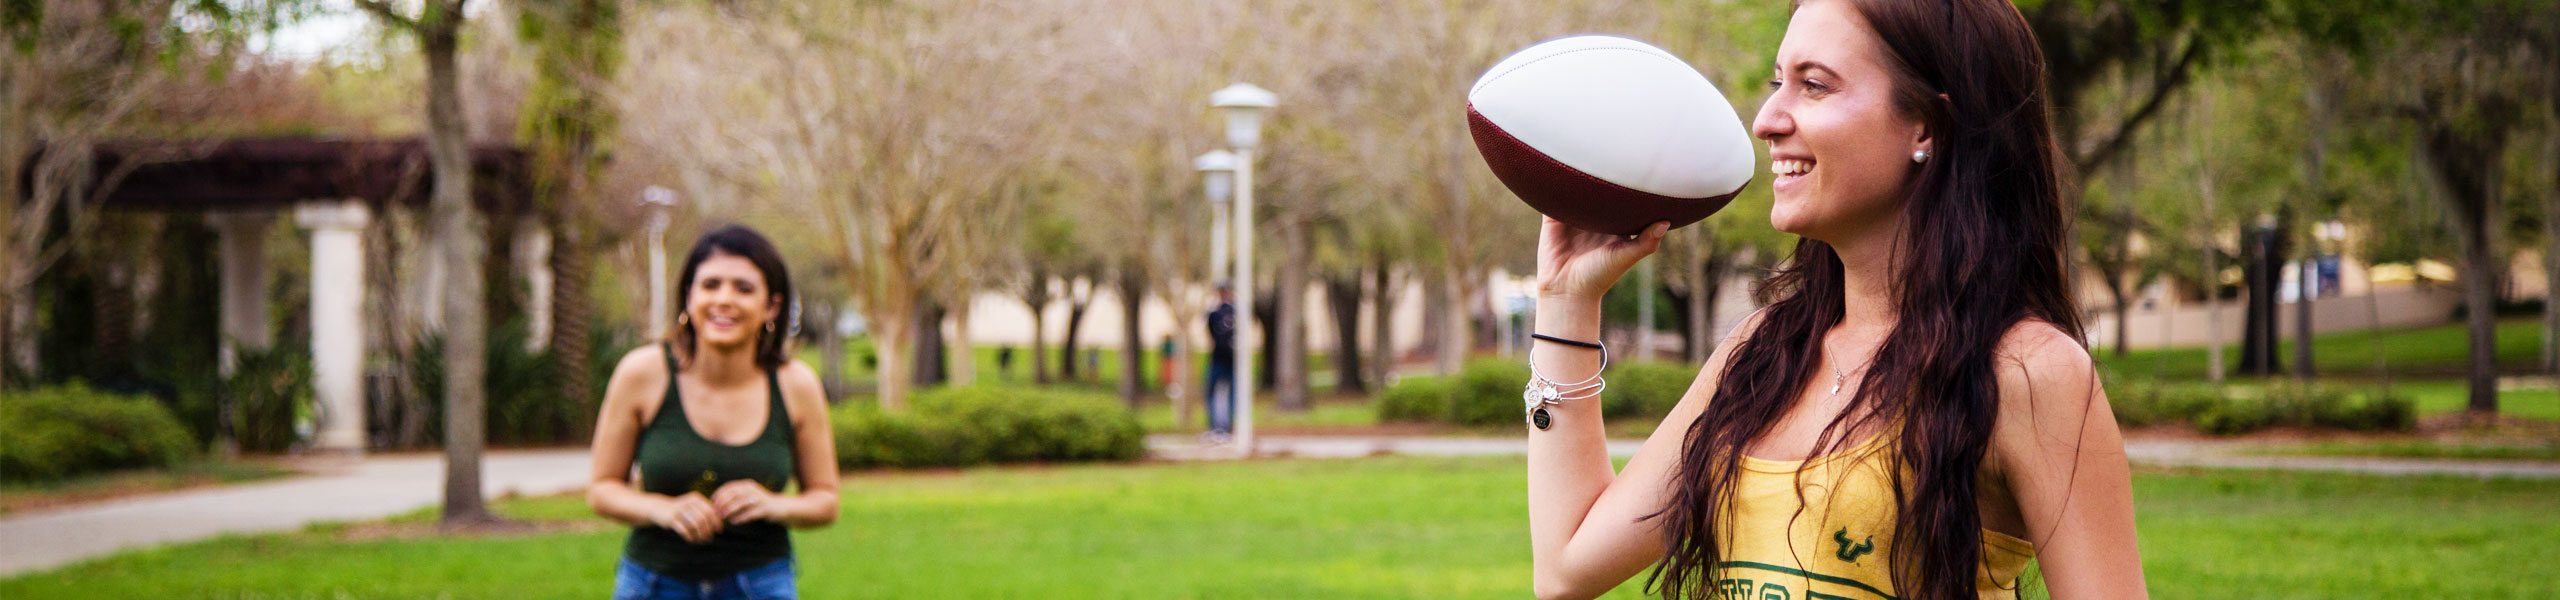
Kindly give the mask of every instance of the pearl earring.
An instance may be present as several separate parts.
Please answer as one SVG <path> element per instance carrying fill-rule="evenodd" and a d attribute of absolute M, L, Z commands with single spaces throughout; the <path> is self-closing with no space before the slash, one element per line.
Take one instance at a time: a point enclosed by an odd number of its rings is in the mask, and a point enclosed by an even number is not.
<path fill-rule="evenodd" d="M 1912 160 L 1916 163 L 1924 163 L 1930 158 L 1930 153 L 1925 149 L 1914 150 L 1912 156 Z"/>

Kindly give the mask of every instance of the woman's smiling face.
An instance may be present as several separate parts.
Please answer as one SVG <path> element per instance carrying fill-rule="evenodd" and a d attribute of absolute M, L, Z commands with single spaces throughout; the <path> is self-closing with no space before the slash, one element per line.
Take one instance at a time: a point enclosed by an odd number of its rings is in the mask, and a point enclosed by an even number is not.
<path fill-rule="evenodd" d="M 1755 117 L 1752 135 L 1767 141 L 1774 175 L 1772 225 L 1779 230 L 1827 242 L 1867 235 L 1894 221 L 1916 166 L 1912 152 L 1929 148 L 1923 124 L 1896 104 L 1894 68 L 1879 37 L 1853 8 L 1840 0 L 1812 0 L 1803 3 L 1793 15 L 1780 47 L 1770 95 Z"/>
<path fill-rule="evenodd" d="M 686 312 L 701 343 L 711 347 L 734 348 L 753 344 L 770 318 L 775 303 L 761 270 L 749 259 L 726 253 L 714 253 L 697 266 L 686 297 Z"/>

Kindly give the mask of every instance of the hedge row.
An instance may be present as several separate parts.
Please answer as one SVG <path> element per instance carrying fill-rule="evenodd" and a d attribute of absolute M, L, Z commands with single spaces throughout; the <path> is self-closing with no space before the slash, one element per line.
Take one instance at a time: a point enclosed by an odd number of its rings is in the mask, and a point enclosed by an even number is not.
<path fill-rule="evenodd" d="M 1477 426 L 1521 423 L 1524 406 L 1522 392 L 1530 374 L 1526 364 L 1517 360 L 1489 359 L 1467 364 L 1455 378 L 1413 377 L 1401 378 L 1381 395 L 1378 408 L 1381 421 L 1432 422 Z M 1610 366 L 1606 374 L 1607 387 L 1601 398 L 1603 415 L 1610 418 L 1659 417 L 1675 406 L 1695 377 L 1695 369 L 1678 363 L 1635 363 Z"/>
<path fill-rule="evenodd" d="M 2407 431 L 2414 426 L 2414 407 L 2411 400 L 2372 389 L 2278 384 L 2255 394 L 2226 393 L 2224 389 L 2207 383 L 2164 382 L 2129 378 L 2108 384 L 2108 396 L 2119 423 L 2126 428 L 2185 421 L 2204 433 L 2220 435 L 2240 434 L 2275 426 L 2364 431 Z"/>
<path fill-rule="evenodd" d="M 867 403 L 850 403 L 835 410 L 832 416 L 839 466 L 847 469 L 953 467 L 995 463 L 1108 461 L 1133 461 L 1144 456 L 1144 432 L 1136 417 L 1114 397 L 1104 394 L 1057 389 L 1001 386 L 972 386 L 930 390 L 915 395 L 906 411 L 883 411 Z"/>
<path fill-rule="evenodd" d="M 2209 434 L 2232 435 L 2277 426 L 2363 431 L 2408 431 L 2414 424 L 2414 408 L 2411 400 L 2372 389 L 2319 386 L 2277 385 L 2258 393 L 2225 395 L 2218 387 L 2201 383 L 2168 383 L 2138 378 L 2109 382 L 2107 392 L 2119 423 L 2126 428 L 2181 421 Z M 1504 425 L 1521 422 L 1523 387 L 1528 378 L 1528 368 L 1518 360 L 1490 359 L 1469 363 L 1454 377 L 1409 377 L 1398 380 L 1381 395 L 1378 406 L 1381 421 L 1437 422 L 1468 426 Z M 1696 368 L 1677 363 L 1614 364 L 1607 373 L 1608 387 L 1602 397 L 1602 411 L 1607 418 L 1660 417 L 1674 407 L 1696 378 Z"/>
<path fill-rule="evenodd" d="M 170 466 L 196 454 L 197 442 L 162 403 L 146 397 L 108 394 L 74 381 L 67 385 L 9 392 L 0 401 L 0 481 L 52 481 L 74 475 L 115 469 Z"/>

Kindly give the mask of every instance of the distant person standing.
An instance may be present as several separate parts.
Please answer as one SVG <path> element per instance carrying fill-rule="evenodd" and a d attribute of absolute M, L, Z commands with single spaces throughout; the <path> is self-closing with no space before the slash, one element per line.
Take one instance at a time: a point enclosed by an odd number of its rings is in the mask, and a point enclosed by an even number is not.
<path fill-rule="evenodd" d="M 1009 345 L 1003 345 L 998 347 L 996 355 L 999 377 L 1006 379 L 1011 379 L 1011 367 L 1014 361 L 1014 348 Z"/>
<path fill-rule="evenodd" d="M 1209 361 L 1202 387 L 1202 397 L 1207 409 L 1208 430 L 1204 437 L 1212 444 L 1224 444 L 1232 434 L 1232 418 L 1234 413 L 1236 388 L 1234 368 L 1236 317 L 1232 291 L 1228 284 L 1220 283 L 1217 288 L 1219 303 L 1208 315 L 1206 322 L 1211 341 Z"/>

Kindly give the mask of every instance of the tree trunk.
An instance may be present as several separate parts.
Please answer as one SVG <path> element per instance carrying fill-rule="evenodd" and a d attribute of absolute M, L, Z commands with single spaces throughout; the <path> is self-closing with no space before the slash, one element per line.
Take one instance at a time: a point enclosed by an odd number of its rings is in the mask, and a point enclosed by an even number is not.
<path fill-rule="evenodd" d="M 1469 322 L 1472 311 L 1471 299 L 1465 281 L 1471 274 L 1468 270 L 1451 267 L 1443 270 L 1440 286 L 1446 303 L 1429 307 L 1439 318 L 1443 335 L 1438 348 L 1438 363 L 1440 374 L 1453 376 L 1461 369 L 1473 344 L 1473 331 Z"/>
<path fill-rule="evenodd" d="M 563 397 L 592 413 L 600 402 L 588 366 L 593 362 L 591 276 L 600 238 L 593 211 L 602 204 L 594 176 L 604 167 L 602 142 L 610 135 L 615 116 L 597 82 L 610 80 L 621 62 L 621 4 L 605 0 L 577 0 L 569 2 L 518 5 L 520 17 L 540 24 L 532 36 L 536 50 L 536 96 L 550 98 L 550 103 L 537 100 L 525 109 L 525 126 L 531 133 L 528 148 L 537 161 L 536 181 L 548 180 L 546 221 L 555 238 L 548 260 L 553 280 L 550 302 L 551 324 L 546 345 L 554 362 L 556 386 Z M 841 370 L 829 371 L 830 397 L 842 391 Z M 593 424 L 581 419 L 583 429 Z"/>
<path fill-rule="evenodd" d="M 2317 268 L 2316 251 L 2307 251 L 2301 264 L 2297 269 L 2299 284 L 2298 300 L 2294 308 L 2296 336 L 2293 350 L 2294 378 L 2300 381 L 2310 381 L 2317 375 L 2313 361 L 2313 311 L 2317 293 Z M 2312 245 L 2305 243 L 2306 249 Z"/>
<path fill-rule="evenodd" d="M 1045 366 L 1047 361 L 1045 343 L 1045 308 L 1051 302 L 1048 271 L 1035 261 L 1029 272 L 1029 281 L 1020 291 L 1019 296 L 1032 316 L 1033 326 L 1030 333 L 1029 355 L 1033 381 L 1038 384 L 1045 384 L 1049 382 L 1048 372 Z"/>
<path fill-rule="evenodd" d="M 1060 345 L 1061 379 L 1072 382 L 1080 380 L 1079 362 L 1077 355 L 1080 344 L 1080 329 L 1082 320 L 1090 304 L 1091 296 L 1089 291 L 1081 294 L 1076 293 L 1071 289 L 1069 295 L 1069 309 L 1064 337 Z"/>
<path fill-rule="evenodd" d="M 592 330 L 593 301 L 590 294 L 594 256 L 595 230 L 582 220 L 559 215 L 552 226 L 556 236 L 549 259 L 553 278 L 551 293 L 552 326 L 548 345 L 555 368 L 555 380 L 562 397 L 585 409 L 599 409 L 601 398 L 594 389 L 589 365 L 593 363 Z M 588 187 L 572 198 L 572 202 L 589 202 L 592 189 Z M 584 428 L 591 429 L 593 422 L 578 420 Z M 831 382 L 840 377 L 840 371 L 831 371 Z M 840 392 L 841 381 L 832 389 Z"/>
<path fill-rule="evenodd" d="M 1359 339 L 1360 310 L 1363 290 L 1359 271 L 1355 269 L 1347 273 L 1338 273 L 1326 278 L 1329 306 L 1335 324 L 1333 361 L 1336 372 L 1336 393 L 1367 393 L 1368 389 L 1362 371 L 1364 364 L 1361 358 Z"/>
<path fill-rule="evenodd" d="M 2552 175 L 2552 187 L 2545 191 L 2543 204 L 2545 243 L 2542 261 L 2545 270 L 2544 323 L 2541 369 L 2547 375 L 2560 376 L 2560 126 L 2545 125 L 2546 132 L 2543 156 L 2550 161 L 2546 172 Z M 2560 111 L 2554 111 L 2547 122 L 2560 122 Z"/>
<path fill-rule="evenodd" d="M 2207 305 L 2207 369 L 2209 381 L 2218 387 L 2225 381 L 2224 338 L 2221 315 L 2219 246 L 2213 235 L 2217 189 L 2212 168 L 2198 168 L 2195 177 L 2202 209 L 2195 230 L 2200 238 L 2197 242 L 2205 261 L 2202 279 Z M 2210 122 L 2214 99 L 2210 88 L 2204 88 L 2197 91 L 2197 114 L 2200 118 L 2189 123 L 2201 131 L 2205 127 L 2197 124 Z M 2207 164 L 2203 136 L 2191 137 L 2189 148 L 2193 160 L 2200 165 Z"/>
<path fill-rule="evenodd" d="M 2282 371 L 2281 361 L 2277 354 L 2277 293 L 2280 287 L 2280 256 L 2284 255 L 2281 235 L 2251 226 L 2243 226 L 2241 237 L 2244 245 L 2244 266 L 2248 287 L 2240 373 L 2255 375 L 2274 375 Z"/>
<path fill-rule="evenodd" d="M 945 311 L 940 302 L 927 298 L 918 300 L 914 326 L 915 355 L 913 381 L 921 388 L 941 384 L 947 381 L 945 342 L 941 327 Z"/>
<path fill-rule="evenodd" d="M 1396 348 L 1394 344 L 1394 329 L 1395 301 L 1400 290 L 1396 289 L 1397 278 L 1392 276 L 1393 266 L 1383 254 L 1376 257 L 1371 266 L 1373 282 L 1371 295 L 1372 319 L 1372 348 L 1370 359 L 1373 363 L 1371 371 L 1381 391 L 1393 384 L 1394 378 L 1393 371 L 1396 359 Z"/>
<path fill-rule="evenodd" d="M 1261 346 L 1255 357 L 1254 389 L 1258 392 L 1275 390 L 1278 371 L 1273 364 L 1279 354 L 1280 337 L 1274 324 L 1277 314 L 1276 290 L 1261 290 L 1256 293 L 1253 310 L 1256 329 L 1264 334 L 1258 337 Z M 1239 344 L 1242 339 L 1244 329 L 1238 328 Z"/>
<path fill-rule="evenodd" d="M 1419 287 L 1424 294 L 1422 309 L 1423 319 L 1419 351 L 1432 355 L 1436 374 L 1445 376 L 1456 373 L 1441 348 L 1449 343 L 1449 320 L 1443 313 L 1459 309 L 1450 299 L 1448 282 L 1434 274 L 1417 272 L 1411 276 L 1419 280 Z"/>
<path fill-rule="evenodd" d="M 485 443 L 486 408 L 483 388 L 486 344 L 483 279 L 476 269 L 483 264 L 483 241 L 473 223 L 472 186 L 466 122 L 460 104 L 456 55 L 461 16 L 458 2 L 441 11 L 430 7 L 417 34 L 428 63 L 428 143 L 433 165 L 434 188 L 432 203 L 435 236 L 442 241 L 445 272 L 443 344 L 446 403 L 445 432 L 446 477 L 441 520 L 449 526 L 494 520 L 483 502 L 481 464 Z"/>
<path fill-rule="evenodd" d="M 872 322 L 875 328 L 874 351 L 877 357 L 875 384 L 881 408 L 886 411 L 905 410 L 914 373 L 908 359 L 914 337 L 911 308 L 903 306 L 880 306 L 872 309 Z"/>
<path fill-rule="evenodd" d="M 1118 293 L 1122 300 L 1122 342 L 1118 392 L 1125 405 L 1135 410 L 1146 390 L 1144 379 L 1146 372 L 1145 354 L 1141 326 L 1145 286 L 1144 275 L 1134 268 L 1122 268 L 1118 278 Z"/>
<path fill-rule="evenodd" d="M 1724 276 L 1732 259 L 1727 252 L 1710 249 L 1707 256 L 1691 274 L 1696 280 L 1688 299 L 1688 328 L 1683 358 L 1688 364 L 1702 365 L 1715 348 L 1716 342 L 1714 328 Z"/>
<path fill-rule="evenodd" d="M 1033 325 L 1029 350 L 1030 364 L 1034 383 L 1044 385 L 1050 382 L 1045 341 L 1045 310 L 1041 304 L 1031 304 Z"/>
<path fill-rule="evenodd" d="M 2477 415 L 2492 415 L 2497 412 L 2496 333 L 2496 318 L 2494 302 L 2497 291 L 2489 270 L 2497 268 L 2485 231 L 2488 226 L 2479 214 L 2457 216 L 2466 235 L 2462 236 L 2462 275 L 2465 291 L 2466 321 L 2469 337 L 2470 362 L 2467 375 L 2470 387 L 2465 409 Z M 2484 165 L 2474 168 L 2494 168 Z"/>
<path fill-rule="evenodd" d="M 7 360 L 0 360 L 0 390 L 6 390 L 19 383 L 9 375 L 24 369 L 32 378 L 32 369 L 25 366 L 34 354 L 32 348 L 34 335 L 32 303 L 27 294 L 0 290 L 0 356 L 4 356 Z M 5 277 L 7 273 L 0 273 L 0 277 Z"/>
<path fill-rule="evenodd" d="M 2105 277 L 2106 281 L 2105 286 L 2111 300 L 2111 310 L 2114 316 L 2113 324 L 2115 343 L 2112 352 L 2115 357 L 2122 358 L 2128 354 L 2129 334 L 2128 320 L 2129 314 L 2129 296 L 2120 272 L 2106 272 Z M 2109 268 L 2101 271 L 2115 271 Z"/>
<path fill-rule="evenodd" d="M 834 304 L 822 302 L 811 306 L 809 311 L 813 321 L 813 330 L 819 340 L 821 381 L 831 405 L 842 399 L 849 390 L 844 376 L 846 349 L 845 338 L 838 333 L 835 324 L 842 308 Z"/>
<path fill-rule="evenodd" d="M 1277 390 L 1276 407 L 1280 412 L 1297 413 L 1310 409 L 1307 360 L 1308 356 L 1307 333 L 1305 324 L 1306 296 L 1310 278 L 1310 229 L 1302 222 L 1284 224 L 1280 229 L 1285 255 L 1283 262 L 1277 266 L 1277 320 L 1278 354 L 1275 358 Z"/>
<path fill-rule="evenodd" d="M 2496 151 L 2502 144 L 2468 138 L 2451 126 L 2427 126 L 2417 147 L 2441 204 L 2450 207 L 2462 253 L 2461 272 L 2469 337 L 2468 394 L 2466 408 L 2472 420 L 2493 419 L 2497 408 L 2495 299 L 2498 291 L 2492 272 L 2502 266 L 2495 264 L 2490 231 L 2495 223 L 2491 218 L 2498 178 Z"/>
<path fill-rule="evenodd" d="M 973 384 L 975 379 L 975 362 L 974 345 L 970 338 L 970 302 L 965 300 L 952 306 L 949 311 L 952 334 L 949 344 L 951 358 L 949 359 L 951 384 L 955 386 L 968 386 Z"/>

